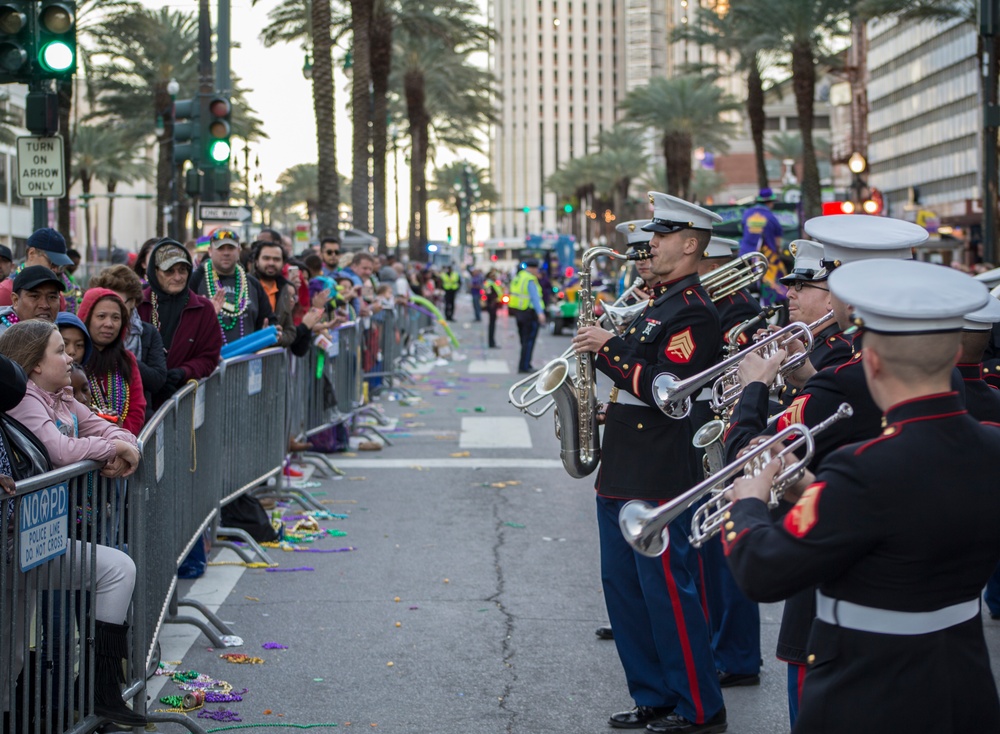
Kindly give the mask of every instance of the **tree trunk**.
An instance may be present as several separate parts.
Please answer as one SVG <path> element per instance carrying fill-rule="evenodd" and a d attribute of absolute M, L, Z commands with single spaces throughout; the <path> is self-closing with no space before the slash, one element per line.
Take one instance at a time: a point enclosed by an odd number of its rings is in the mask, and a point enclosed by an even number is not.
<path fill-rule="evenodd" d="M 811 43 L 806 40 L 794 43 L 792 47 L 792 64 L 793 86 L 798 114 L 803 156 L 802 189 L 802 211 L 803 221 L 821 214 L 821 192 L 818 167 L 813 138 L 814 101 L 816 78 L 815 60 Z"/>
<path fill-rule="evenodd" d="M 334 94 L 330 2 L 326 0 L 311 2 L 311 19 L 313 58 L 313 101 L 317 132 L 318 160 L 318 183 L 317 234 L 319 238 L 338 235 L 339 186 L 336 169 L 336 157 L 334 117 Z"/>
<path fill-rule="evenodd" d="M 92 233 L 91 226 L 91 207 L 93 200 L 89 198 L 91 187 L 92 177 L 88 170 L 80 170 L 78 175 L 80 179 L 84 204 L 84 225 L 86 230 L 84 239 L 88 253 L 93 251 Z M 107 255 L 110 263 L 111 252 L 109 244 Z"/>
<path fill-rule="evenodd" d="M 411 260 L 427 262 L 426 209 L 426 164 L 428 149 L 427 139 L 429 119 L 425 106 L 425 92 L 423 75 L 418 72 L 408 72 L 404 78 L 404 87 L 411 142 L 410 179 L 410 211 L 409 247 Z"/>
<path fill-rule="evenodd" d="M 187 226 L 187 216 L 190 209 L 191 199 L 186 195 L 185 186 L 184 167 L 182 163 L 181 165 L 175 165 L 172 172 L 174 184 L 176 188 L 175 194 L 177 202 L 177 211 L 175 211 L 177 240 L 183 243 L 189 238 L 189 232 Z"/>
<path fill-rule="evenodd" d="M 748 93 L 746 107 L 754 149 L 757 174 L 758 189 L 768 188 L 768 178 L 765 160 L 764 133 L 766 118 L 764 106 L 765 100 L 758 58 L 756 54 L 750 61 L 750 68 L 747 79 Z"/>
<path fill-rule="evenodd" d="M 391 49 L 393 32 L 392 15 L 384 10 L 375 14 L 372 20 L 370 49 L 373 96 L 372 143 L 372 165 L 373 181 L 372 204 L 373 233 L 379 240 L 379 254 L 388 254 L 387 226 L 387 180 L 386 175 L 389 78 L 392 58 Z"/>
<path fill-rule="evenodd" d="M 367 233 L 371 228 L 369 205 L 369 171 L 372 105 L 370 40 L 373 0 L 351 0 L 352 50 L 353 59 L 352 88 L 352 115 L 353 129 L 351 194 L 353 226 Z"/>
<path fill-rule="evenodd" d="M 115 196 L 108 196 L 107 226 L 107 235 L 109 251 L 113 248 L 113 222 L 114 206 Z M 106 183 L 107 192 L 113 195 L 116 191 L 118 181 L 115 179 L 109 179 Z"/>
<path fill-rule="evenodd" d="M 72 95 L 73 87 L 71 81 L 58 81 L 57 86 L 59 125 L 59 135 L 63 140 L 64 172 L 71 177 L 72 169 L 72 142 L 70 126 L 70 121 L 72 106 Z M 68 188 L 66 194 L 57 201 L 57 229 L 66 239 L 67 247 L 72 247 L 70 194 Z"/>
<path fill-rule="evenodd" d="M 693 144 L 690 136 L 682 133 L 670 133 L 665 135 L 663 140 L 665 164 L 667 171 L 667 184 L 666 193 L 689 201 L 692 170 L 691 160 L 693 148 Z"/>

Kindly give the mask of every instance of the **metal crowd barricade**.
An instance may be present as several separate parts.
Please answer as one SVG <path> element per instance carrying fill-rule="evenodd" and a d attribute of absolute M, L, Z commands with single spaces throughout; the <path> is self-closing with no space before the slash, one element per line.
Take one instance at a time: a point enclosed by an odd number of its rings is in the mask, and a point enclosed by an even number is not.
<path fill-rule="evenodd" d="M 0 538 L 4 552 L 0 578 L 0 701 L 4 734 L 71 734 L 93 730 L 100 722 L 94 711 L 94 575 L 86 573 L 96 562 L 97 544 L 119 546 L 135 561 L 136 577 L 130 616 L 131 652 L 124 695 L 140 711 L 146 711 L 145 681 L 157 664 L 159 633 L 165 623 L 194 623 L 218 647 L 241 645 L 242 640 L 205 606 L 177 597 L 177 567 L 206 531 L 218 523 L 220 506 L 280 473 L 289 434 L 353 415 L 360 402 L 360 346 L 357 324 L 341 330 L 344 350 L 333 358 L 315 351 L 292 372 L 283 349 L 273 349 L 227 361 L 206 380 L 186 385 L 152 416 L 140 435 L 141 460 L 137 471 L 125 481 L 100 478 L 97 463 L 84 462 L 20 482 L 14 499 L 0 494 Z M 205 732 L 197 721 L 182 715 L 146 712 L 152 722 L 177 722 L 193 732 Z M 332 406 L 323 386 L 328 379 L 338 386 L 337 407 Z M 177 614 L 185 606 L 195 607 L 209 621 Z M 65 554 L 53 559 L 48 554 L 65 548 Z"/>
<path fill-rule="evenodd" d="M 372 391 L 376 393 L 383 392 L 410 397 L 415 397 L 414 393 L 401 385 L 401 382 L 412 379 L 402 366 L 402 344 L 404 337 L 399 325 L 399 320 L 394 310 L 384 309 L 372 317 L 373 327 L 377 329 L 376 353 L 373 369 L 365 371 L 364 378 L 374 384 L 373 379 L 382 381 Z"/>

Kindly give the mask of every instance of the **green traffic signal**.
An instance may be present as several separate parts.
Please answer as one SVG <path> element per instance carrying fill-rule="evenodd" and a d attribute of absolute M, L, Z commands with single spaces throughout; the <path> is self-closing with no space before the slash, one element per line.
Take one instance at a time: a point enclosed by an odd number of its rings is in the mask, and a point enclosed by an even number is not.
<path fill-rule="evenodd" d="M 55 78 L 68 78 L 76 71 L 76 3 L 65 0 L 43 0 L 38 13 L 38 32 L 37 59 L 40 71 L 37 77 L 42 79 Z"/>
<path fill-rule="evenodd" d="M 531 209 L 530 207 L 526 206 L 522 208 L 522 210 L 524 214 L 529 214 Z"/>
<path fill-rule="evenodd" d="M 231 107 L 229 100 L 223 97 L 219 96 L 210 99 L 207 106 L 209 115 L 205 126 L 208 160 L 216 164 L 223 165 L 228 162 L 231 154 L 231 145 L 229 140 L 231 131 L 230 121 Z"/>
<path fill-rule="evenodd" d="M 574 208 L 572 204 L 568 203 L 564 205 L 563 210 L 566 214 L 570 214 L 573 212 Z"/>

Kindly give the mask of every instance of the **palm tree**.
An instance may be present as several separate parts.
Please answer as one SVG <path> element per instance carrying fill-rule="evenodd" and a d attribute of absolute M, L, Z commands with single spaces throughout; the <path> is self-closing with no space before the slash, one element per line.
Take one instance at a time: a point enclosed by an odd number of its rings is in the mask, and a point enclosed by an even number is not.
<path fill-rule="evenodd" d="M 477 181 L 479 194 L 476 202 L 472 202 L 472 206 L 493 204 L 499 200 L 499 194 L 489 178 L 488 170 L 480 166 L 462 161 L 458 161 L 436 168 L 432 179 L 428 186 L 428 200 L 439 201 L 443 212 L 454 215 L 459 213 L 461 202 L 460 194 L 465 168 L 468 167 L 470 175 Z"/>
<path fill-rule="evenodd" d="M 319 169 L 317 164 L 312 163 L 296 164 L 282 172 L 276 181 L 281 186 L 287 202 L 294 206 L 302 204 L 305 206 L 308 220 L 312 222 L 317 215 L 319 195 Z"/>
<path fill-rule="evenodd" d="M 156 230 L 158 237 L 164 233 L 163 211 L 170 198 L 170 184 L 173 174 L 173 119 L 170 113 L 173 101 L 166 87 L 171 79 L 176 79 L 182 90 L 197 90 L 197 21 L 194 15 L 164 8 L 158 11 L 139 7 L 112 14 L 94 29 L 94 37 L 102 44 L 93 51 L 94 63 L 92 69 L 99 108 L 92 116 L 103 121 L 111 119 L 135 121 L 138 128 L 148 136 L 154 135 L 157 117 L 163 120 L 157 163 L 157 185 Z"/>
<path fill-rule="evenodd" d="M 345 16 L 333 14 L 330 0 L 285 0 L 269 12 L 270 24 L 261 31 L 261 40 L 267 48 L 280 42 L 303 41 L 311 51 L 311 74 L 319 169 L 325 173 L 319 177 L 316 207 L 317 234 L 320 238 L 337 235 L 340 203 L 339 181 L 336 171 L 336 141 L 334 121 L 334 94 L 332 49 L 334 31 L 345 26 L 349 19 Z"/>
<path fill-rule="evenodd" d="M 768 64 L 768 54 L 763 48 L 766 35 L 762 35 L 759 28 L 743 21 L 743 16 L 731 13 L 719 14 L 713 9 L 698 7 L 697 12 L 697 21 L 682 26 L 674 32 L 674 37 L 680 40 L 689 40 L 698 44 L 711 47 L 734 62 L 736 70 L 744 75 L 747 83 L 747 95 L 745 107 L 755 154 L 757 182 L 760 189 L 768 187 L 768 176 L 765 162 L 764 131 L 766 121 L 764 80 L 762 73 Z M 716 65 L 712 72 L 718 74 L 724 72 Z"/>
<path fill-rule="evenodd" d="M 795 96 L 803 150 L 802 197 L 803 216 L 807 219 L 821 214 L 821 194 L 819 173 L 813 136 L 817 60 L 833 54 L 833 49 L 827 48 L 831 41 L 846 34 L 849 27 L 849 16 L 857 0 L 750 0 L 732 5 L 733 22 L 760 30 L 760 46 L 791 54 L 792 85 Z"/>
<path fill-rule="evenodd" d="M 728 139 L 733 133 L 734 125 L 724 120 L 723 115 L 739 108 L 739 103 L 720 88 L 696 76 L 682 76 L 669 79 L 656 77 L 648 85 L 632 89 L 621 104 L 626 120 L 654 129 L 660 134 L 667 176 L 665 192 L 685 199 L 689 198 L 692 170 L 692 152 L 698 145 L 721 153 L 728 149 Z"/>
<path fill-rule="evenodd" d="M 131 184 L 141 180 L 150 180 L 155 174 L 155 169 L 141 152 L 146 135 L 134 125 L 118 125 L 108 128 L 112 138 L 112 146 L 105 153 L 108 157 L 108 164 L 95 171 L 94 177 L 104 183 L 109 194 L 115 194 L 119 183 Z M 108 198 L 107 225 L 108 253 L 109 261 L 114 240 L 113 236 L 114 196 Z"/>
<path fill-rule="evenodd" d="M 793 132 L 791 133 L 776 133 L 769 138 L 766 144 L 766 151 L 774 158 L 780 161 L 791 159 L 800 165 L 803 161 L 803 148 L 802 137 L 799 133 Z M 818 159 L 829 159 L 832 153 L 832 144 L 828 138 L 814 138 L 814 146 Z"/>
<path fill-rule="evenodd" d="M 643 149 L 641 138 L 633 126 L 620 124 L 598 133 L 596 140 L 601 152 L 596 154 L 596 166 L 610 179 L 609 186 L 605 189 L 610 195 L 613 211 L 622 217 L 625 213 L 624 209 L 629 199 L 629 190 L 633 179 L 639 175 L 647 166 L 647 156 Z"/>
<path fill-rule="evenodd" d="M 372 116 L 371 108 L 373 103 L 371 84 L 372 76 L 370 34 L 375 0 L 350 0 L 352 39 L 352 120 L 353 126 L 351 202 L 354 227 L 367 232 L 371 227 L 369 216 L 369 165 L 370 151 L 369 144 L 371 136 L 370 123 Z"/>
<path fill-rule="evenodd" d="M 492 99 L 494 81 L 488 71 L 472 63 L 469 56 L 484 49 L 489 31 L 469 21 L 469 16 L 460 14 L 450 19 L 455 25 L 469 28 L 463 43 L 457 46 L 438 36 L 421 34 L 419 27 L 407 25 L 397 28 L 394 61 L 402 88 L 402 97 L 405 102 L 411 151 L 410 159 L 411 181 L 410 258 L 416 260 L 426 260 L 426 227 L 427 211 L 426 166 L 434 141 L 452 150 L 480 148 L 485 127 L 496 119 Z M 452 0 L 453 6 L 439 9 L 439 18 L 449 18 L 449 13 L 467 10 L 468 2 Z M 430 0 L 406 0 L 417 5 Z"/>

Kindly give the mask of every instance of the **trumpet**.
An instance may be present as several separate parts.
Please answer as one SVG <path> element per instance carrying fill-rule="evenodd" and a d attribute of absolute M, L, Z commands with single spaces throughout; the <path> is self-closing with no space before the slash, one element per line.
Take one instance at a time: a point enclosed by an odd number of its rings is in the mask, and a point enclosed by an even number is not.
<path fill-rule="evenodd" d="M 850 404 L 842 403 L 835 413 L 811 429 L 800 423 L 790 425 L 756 446 L 709 478 L 675 498 L 657 507 L 635 499 L 623 505 L 619 518 L 619 524 L 624 537 L 634 550 L 644 556 L 655 557 L 664 554 L 669 544 L 668 524 L 709 496 L 709 501 L 695 511 L 689 540 L 692 546 L 699 547 L 721 530 L 733 502 L 725 496 L 738 476 L 756 476 L 770 461 L 778 460 L 782 467 L 771 483 L 771 506 L 775 505 L 787 489 L 802 478 L 815 453 L 815 436 L 838 421 L 854 415 Z M 801 450 L 802 456 L 797 458 L 796 452 Z"/>
<path fill-rule="evenodd" d="M 760 280 L 767 271 L 770 265 L 766 256 L 759 252 L 754 251 L 731 261 L 702 277 L 701 283 L 714 303 Z"/>
<path fill-rule="evenodd" d="M 800 338 L 807 344 L 805 352 L 793 354 L 782 363 L 781 373 L 794 372 L 804 363 L 813 344 L 813 338 L 808 326 L 799 322 L 794 322 L 758 341 L 752 350 L 736 354 L 697 374 L 680 381 L 671 373 L 663 373 L 654 378 L 653 389 L 657 405 L 669 417 L 680 419 L 686 417 L 690 412 L 691 397 L 709 382 L 717 381 L 713 387 L 712 408 L 719 414 L 738 399 L 740 390 L 738 382 L 734 385 L 730 384 L 740 363 L 750 351 L 762 351 L 766 355 L 772 354 L 789 339 Z M 730 378 L 725 384 L 727 401 L 723 403 L 714 392 L 723 377 Z"/>

